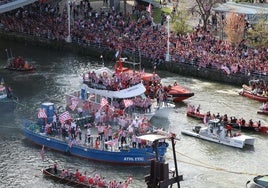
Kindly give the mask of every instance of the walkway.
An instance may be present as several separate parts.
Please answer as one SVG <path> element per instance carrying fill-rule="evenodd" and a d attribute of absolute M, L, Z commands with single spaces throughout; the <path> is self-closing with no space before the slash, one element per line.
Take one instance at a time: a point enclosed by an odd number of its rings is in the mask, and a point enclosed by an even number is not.
<path fill-rule="evenodd" d="M 17 0 L 15 1 L 14 1 L 4 4 L 0 6 L 0 14 L 3 13 L 19 8 L 24 6 L 35 2 L 39 0 Z"/>

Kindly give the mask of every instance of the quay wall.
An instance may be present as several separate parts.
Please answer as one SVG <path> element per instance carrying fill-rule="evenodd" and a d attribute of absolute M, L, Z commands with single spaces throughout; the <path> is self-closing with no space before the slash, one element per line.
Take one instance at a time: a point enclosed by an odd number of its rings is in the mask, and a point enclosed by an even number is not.
<path fill-rule="evenodd" d="M 253 79 L 262 78 L 268 82 L 268 78 L 264 75 L 252 74 L 251 75 L 245 74 L 231 74 L 227 75 L 223 70 L 218 70 L 214 68 L 201 68 L 196 65 L 192 62 L 165 62 L 158 64 L 156 69 L 170 72 L 188 77 L 193 77 L 208 80 L 215 81 L 221 83 L 225 83 L 233 85 L 242 86 L 242 84 L 248 84 L 249 80 L 255 78 Z M 50 49 L 59 50 L 70 51 L 84 55 L 88 55 L 94 58 L 98 58 L 102 55 L 106 58 L 103 60 L 108 61 L 114 59 L 115 51 L 95 44 L 79 44 L 79 42 L 69 43 L 62 41 L 50 40 L 46 38 L 30 35 L 23 33 L 19 33 L 7 32 L 3 30 L 0 30 L 0 38 L 21 42 L 26 42 L 29 44 L 36 46 L 45 47 Z M 153 69 L 152 60 L 142 58 L 142 67 L 147 68 Z M 127 57 L 134 54 L 123 54 Z"/>

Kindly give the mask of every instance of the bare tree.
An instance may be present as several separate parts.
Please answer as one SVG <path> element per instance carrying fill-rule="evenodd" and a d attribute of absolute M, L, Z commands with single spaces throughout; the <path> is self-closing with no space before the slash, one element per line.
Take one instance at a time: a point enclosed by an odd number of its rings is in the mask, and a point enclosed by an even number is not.
<path fill-rule="evenodd" d="M 212 9 L 216 4 L 225 2 L 225 0 L 195 0 L 195 4 L 189 9 L 193 12 L 191 13 L 197 13 L 201 18 L 203 23 L 203 27 L 206 31 L 207 30 L 208 22 L 209 24 L 209 19 L 212 14 Z"/>

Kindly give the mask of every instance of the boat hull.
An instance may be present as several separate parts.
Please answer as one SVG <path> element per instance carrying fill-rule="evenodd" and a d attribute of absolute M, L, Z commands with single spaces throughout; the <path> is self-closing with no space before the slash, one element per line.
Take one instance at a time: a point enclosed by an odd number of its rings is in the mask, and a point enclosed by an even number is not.
<path fill-rule="evenodd" d="M 194 94 L 194 93 L 187 89 L 177 85 L 178 86 L 172 86 L 168 93 L 169 96 L 170 94 L 171 98 L 172 96 L 173 102 L 179 103 L 177 102 L 181 102 L 195 95 Z"/>
<path fill-rule="evenodd" d="M 212 142 L 219 144 L 220 144 L 233 147 L 242 149 L 246 145 L 254 145 L 255 140 L 243 135 L 235 137 L 234 137 L 230 139 L 227 136 L 226 139 L 222 139 L 220 140 L 216 135 L 214 136 L 206 137 L 208 136 L 201 135 L 195 132 L 186 130 L 182 130 L 181 133 L 185 135 L 190 136 L 204 140 Z"/>
<path fill-rule="evenodd" d="M 26 123 L 23 128 L 24 133 L 27 139 L 38 145 L 44 146 L 51 149 L 62 152 L 66 153 L 66 154 L 88 159 L 94 161 L 116 164 L 124 165 L 139 166 L 146 166 L 150 165 L 150 161 L 155 158 L 155 154 L 152 147 L 138 148 L 128 148 L 117 151 L 106 150 L 96 149 L 92 147 L 87 147 L 87 146 L 71 144 L 65 141 L 49 136 L 45 135 L 44 133 L 40 133 L 36 128 L 36 124 Z M 167 146 L 158 146 L 158 156 L 164 156 Z"/>
<path fill-rule="evenodd" d="M 264 188 L 268 187 L 268 175 L 261 175 L 254 177 L 253 180 L 255 184 L 262 188 Z"/>
<path fill-rule="evenodd" d="M 262 102 L 266 102 L 268 101 L 268 97 L 267 96 L 257 95 L 252 93 L 251 91 L 243 89 L 243 90 L 239 92 L 239 94 L 248 98 Z"/>
<path fill-rule="evenodd" d="M 32 72 L 36 70 L 36 68 L 30 68 L 26 69 L 22 68 L 15 68 L 5 67 L 5 69 L 12 71 L 25 72 Z"/>
<path fill-rule="evenodd" d="M 268 115 L 268 110 L 258 110 L 257 113 L 259 114 Z"/>
<path fill-rule="evenodd" d="M 57 181 L 57 183 L 65 184 L 65 185 L 77 187 L 90 187 L 90 185 L 85 183 L 80 182 L 75 179 L 75 177 L 71 178 L 64 178 L 60 176 L 61 172 L 62 171 L 58 169 L 57 172 L 57 174 L 54 173 L 54 169 L 52 168 L 46 168 L 48 169 L 43 169 L 42 172 L 44 176 L 53 180 Z"/>
<path fill-rule="evenodd" d="M 189 118 L 190 117 L 200 120 L 203 120 L 205 116 L 205 114 L 198 113 L 189 111 L 188 110 L 186 114 Z"/>

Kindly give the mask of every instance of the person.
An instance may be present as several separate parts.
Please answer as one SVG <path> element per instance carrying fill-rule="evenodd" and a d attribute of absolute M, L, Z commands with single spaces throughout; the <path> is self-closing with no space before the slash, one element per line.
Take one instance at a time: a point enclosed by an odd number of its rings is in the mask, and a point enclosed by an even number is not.
<path fill-rule="evenodd" d="M 254 124 L 251 118 L 249 121 L 249 126 L 252 127 L 253 127 L 253 123 Z"/>
<path fill-rule="evenodd" d="M 200 103 L 196 109 L 196 113 L 200 113 Z"/>
<path fill-rule="evenodd" d="M 232 137 L 232 132 L 231 134 L 232 126 L 228 124 L 226 126 L 227 131 L 226 134 L 226 138 L 228 135 L 228 133 L 230 133 L 230 137 Z"/>
<path fill-rule="evenodd" d="M 80 142 L 82 139 L 82 132 L 80 126 L 78 126 L 76 133 L 76 135 L 78 135 Z"/>
<path fill-rule="evenodd" d="M 54 162 L 53 166 L 54 174 L 57 174 L 58 170 L 57 172 L 57 162 Z"/>
<path fill-rule="evenodd" d="M 261 121 L 259 119 L 258 124 L 258 128 L 262 127 L 261 126 Z"/>

